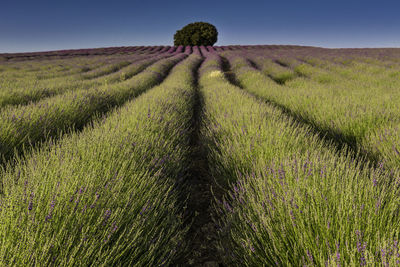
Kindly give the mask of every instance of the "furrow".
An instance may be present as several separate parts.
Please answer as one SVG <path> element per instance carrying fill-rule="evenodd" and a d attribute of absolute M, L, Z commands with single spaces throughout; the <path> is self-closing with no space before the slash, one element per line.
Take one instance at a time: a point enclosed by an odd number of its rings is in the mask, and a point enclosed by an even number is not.
<path fill-rule="evenodd" d="M 203 142 L 203 138 L 201 135 L 203 105 L 202 95 L 199 90 L 198 85 L 198 79 L 199 75 L 198 66 L 193 72 L 193 78 L 192 85 L 194 93 L 192 108 L 193 109 L 190 142 L 189 144 L 191 149 L 188 177 L 189 190 L 188 197 L 186 220 L 190 227 L 185 239 L 186 240 L 188 249 L 182 258 L 178 258 L 172 265 L 177 266 L 218 266 L 221 260 L 215 253 L 216 243 L 216 230 L 212 215 L 213 193 L 216 187 L 210 173 L 207 158 L 207 146 Z M 204 59 L 198 62 L 200 64 Z"/>

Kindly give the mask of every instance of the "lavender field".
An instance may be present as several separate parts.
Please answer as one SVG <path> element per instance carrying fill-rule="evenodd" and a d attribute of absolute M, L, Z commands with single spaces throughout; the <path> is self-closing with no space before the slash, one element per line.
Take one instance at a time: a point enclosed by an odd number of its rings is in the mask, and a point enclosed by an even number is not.
<path fill-rule="evenodd" d="M 400 266 L 400 49 L 330 49 L 300 46 L 261 45 L 257 46 L 195 46 L 191 47 L 145 46 L 55 51 L 34 53 L 0 54 L 0 266 L 338 266 Z"/>

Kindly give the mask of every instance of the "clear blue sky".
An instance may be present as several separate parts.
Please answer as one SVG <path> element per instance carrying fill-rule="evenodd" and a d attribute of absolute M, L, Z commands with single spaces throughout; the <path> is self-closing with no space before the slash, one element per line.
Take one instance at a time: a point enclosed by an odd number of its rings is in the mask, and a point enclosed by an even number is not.
<path fill-rule="evenodd" d="M 172 45 L 174 32 L 190 22 L 203 21 L 211 23 L 217 27 L 219 34 L 217 45 L 244 44 L 291 44 L 330 47 L 400 47 L 400 1 L 370 0 L 268 0 L 261 1 L 249 0 L 226 1 L 210 0 L 193 1 L 167 0 L 163 1 L 149 0 L 136 1 L 112 0 L 105 1 L 101 0 L 55 0 L 51 1 L 35 0 L 2 0 L 0 6 L 0 52 L 44 51 L 77 48 L 86 48 L 118 46 L 155 45 Z"/>

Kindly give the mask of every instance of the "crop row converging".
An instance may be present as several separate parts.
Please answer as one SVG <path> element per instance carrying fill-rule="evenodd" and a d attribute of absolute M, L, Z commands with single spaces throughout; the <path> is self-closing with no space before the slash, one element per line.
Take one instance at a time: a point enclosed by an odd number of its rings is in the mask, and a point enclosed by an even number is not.
<path fill-rule="evenodd" d="M 0 64 L 0 152 L 1 156 L 0 235 L 0 264 L 21 266 L 109 265 L 162 266 L 198 263 L 204 257 L 228 266 L 281 266 L 396 265 L 400 259 L 398 244 L 400 225 L 399 206 L 400 148 L 398 94 L 400 66 L 396 50 L 373 50 L 367 55 L 362 51 L 341 51 L 302 47 L 166 47 L 138 48 L 127 53 L 77 57 L 8 60 Z M 196 213 L 189 210 L 195 200 L 192 188 L 200 188 L 213 195 L 210 206 Z M 207 178 L 205 186 L 195 187 L 193 164 L 207 164 L 200 174 Z M 192 225 L 212 228 L 212 239 L 200 238 Z M 208 254 L 189 259 L 191 250 L 209 246 Z M 196 244 L 196 237 L 208 244 Z"/>

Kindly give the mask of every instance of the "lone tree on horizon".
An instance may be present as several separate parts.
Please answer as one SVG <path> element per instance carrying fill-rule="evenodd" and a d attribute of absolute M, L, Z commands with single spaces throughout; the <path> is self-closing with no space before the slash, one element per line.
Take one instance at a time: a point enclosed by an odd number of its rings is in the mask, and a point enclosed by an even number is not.
<path fill-rule="evenodd" d="M 174 46 L 180 46 L 178 45 L 189 46 L 198 46 L 202 45 L 206 46 L 210 46 L 214 45 L 217 41 L 218 32 L 215 26 L 209 23 L 203 22 L 195 22 L 187 25 L 181 29 L 176 32 L 174 36 Z"/>

